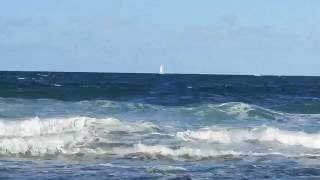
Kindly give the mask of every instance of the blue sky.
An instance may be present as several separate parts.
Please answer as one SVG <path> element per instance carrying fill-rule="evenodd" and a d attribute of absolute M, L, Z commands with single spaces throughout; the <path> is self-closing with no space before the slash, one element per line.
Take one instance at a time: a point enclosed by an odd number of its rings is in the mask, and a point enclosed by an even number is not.
<path fill-rule="evenodd" d="M 160 63 L 165 64 L 165 71 L 172 73 L 217 73 L 258 74 L 301 75 L 320 75 L 320 1 L 316 0 L 303 1 L 299 0 L 268 0 L 262 1 L 250 0 L 227 0 L 223 1 L 207 0 L 195 1 L 183 0 L 97 0 L 93 1 L 71 0 L 50 0 L 46 1 L 36 0 L 23 1 L 19 0 L 2 1 L 0 8 L 0 70 L 34 70 L 67 71 L 131 72 L 158 72 Z"/>

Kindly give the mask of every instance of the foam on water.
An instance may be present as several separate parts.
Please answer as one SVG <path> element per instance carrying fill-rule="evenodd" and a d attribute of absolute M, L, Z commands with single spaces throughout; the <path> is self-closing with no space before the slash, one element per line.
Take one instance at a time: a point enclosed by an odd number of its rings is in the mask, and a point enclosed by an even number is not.
<path fill-rule="evenodd" d="M 320 140 L 320 90 L 319 77 L 234 76 L 224 75 L 183 75 L 169 74 L 161 76 L 154 74 L 95 73 L 31 72 L 0 72 L 0 166 L 1 177 L 8 179 L 140 179 L 308 179 L 319 179 Z"/>
<path fill-rule="evenodd" d="M 188 130 L 184 132 L 178 132 L 176 135 L 177 138 L 186 141 L 203 141 L 211 143 L 217 142 L 226 144 L 233 143 L 239 143 L 247 141 L 258 141 L 262 143 L 268 141 L 272 141 L 287 145 L 296 145 L 303 146 L 307 148 L 316 148 L 316 149 L 320 148 L 320 133 L 310 134 L 303 132 L 289 131 L 271 127 L 263 127 L 259 128 L 255 128 L 246 130 L 247 129 L 228 129 L 224 128 L 216 129 L 208 128 L 195 131 Z"/>
<path fill-rule="evenodd" d="M 109 142 L 113 141 L 107 137 L 116 131 L 120 138 L 121 134 L 142 132 L 147 131 L 153 132 L 157 127 L 151 123 L 144 122 L 128 123 L 124 123 L 117 119 L 113 118 L 99 119 L 84 117 L 69 117 L 71 118 L 49 119 L 45 119 L 41 120 L 38 118 L 27 120 L 10 122 L 4 121 L 0 121 L 0 154 L 18 154 L 36 156 L 40 156 L 48 154 L 63 153 L 63 154 L 86 153 L 97 153 L 101 152 L 96 143 L 105 142 Z"/>
<path fill-rule="evenodd" d="M 320 149 L 320 133 L 306 133 L 302 131 L 291 131 L 272 127 L 262 126 L 254 128 L 232 128 L 220 127 L 202 128 L 195 130 L 176 131 L 172 134 L 165 132 L 166 126 L 157 126 L 151 122 L 143 121 L 135 121 L 133 122 L 121 121 L 115 118 L 108 118 L 100 119 L 78 116 L 80 117 L 53 118 L 45 119 L 35 118 L 24 120 L 14 121 L 0 120 L 0 154 L 41 156 L 49 154 L 74 154 L 78 153 L 89 154 L 112 154 L 118 156 L 124 156 L 133 153 L 142 153 L 152 155 L 159 155 L 171 157 L 181 157 L 185 156 L 197 158 L 220 156 L 229 154 L 236 155 L 247 153 L 248 148 L 242 148 L 241 151 L 234 151 L 239 144 L 252 143 L 258 143 L 263 144 L 272 142 L 274 147 L 280 144 L 288 146 L 299 146 L 311 149 Z M 203 142 L 208 145 L 200 148 L 195 148 L 198 144 Z M 276 152 L 259 151 L 253 153 L 274 153 Z M 212 144 L 221 144 L 213 148 Z M 187 142 L 187 144 L 181 144 L 181 142 Z M 219 147 L 221 145 L 230 147 Z M 146 144 L 139 142 L 148 142 Z"/>
<path fill-rule="evenodd" d="M 32 119 L 17 121 L 0 121 L 0 137 L 2 138 L 9 137 L 7 138 L 20 137 L 41 136 L 53 134 L 58 134 L 79 131 L 93 123 L 93 119 L 89 118 L 82 117 L 49 119 L 41 120 L 37 117 Z"/>
<path fill-rule="evenodd" d="M 243 154 L 241 152 L 237 152 L 230 150 L 219 150 L 212 148 L 201 148 L 187 147 L 171 148 L 167 146 L 163 145 L 151 145 L 137 144 L 134 146 L 134 150 L 138 153 L 143 153 L 155 156 L 159 155 L 174 158 L 181 158 L 200 159 L 210 157 L 216 157 L 218 156 L 233 155 L 235 156 Z"/>
<path fill-rule="evenodd" d="M 198 104 L 190 106 L 177 106 L 169 107 L 149 104 L 100 100 L 73 102 L 67 102 L 42 99 L 34 100 L 12 99 L 0 98 L 0 104 L 4 105 L 0 109 L 0 115 L 14 117 L 21 114 L 22 118 L 0 119 L 0 154 L 5 155 L 43 156 L 48 155 L 74 155 L 78 154 L 119 157 L 125 157 L 134 154 L 142 154 L 157 158 L 161 157 L 196 160 L 213 157 L 229 155 L 236 156 L 278 154 L 288 156 L 295 155 L 299 156 L 306 154 L 314 156 L 320 154 L 314 151 L 320 148 L 320 134 L 315 131 L 305 133 L 300 126 L 317 124 L 319 118 L 319 114 L 292 114 L 280 112 L 254 105 L 238 102 L 234 102 L 218 104 Z M 25 118 L 31 109 L 36 109 L 37 114 L 48 118 Z M 290 120 L 290 124 L 282 123 L 277 123 L 276 119 Z M 308 150 L 294 150 L 301 147 Z M 260 122 L 270 122 L 265 126 Z M 89 115 L 100 115 L 95 118 Z M 79 112 L 86 116 L 78 116 Z M 137 118 L 144 119 L 143 121 L 136 120 Z M 135 119 L 129 119 L 135 115 Z M 213 128 L 211 124 L 217 124 Z M 284 145 L 288 149 L 282 149 Z"/>
<path fill-rule="evenodd" d="M 249 112 L 254 110 L 256 109 L 252 106 L 248 104 L 242 103 L 224 103 L 216 106 L 216 108 L 218 108 L 225 111 L 227 114 L 231 115 L 236 116 L 241 119 L 248 118 L 249 116 Z"/>
<path fill-rule="evenodd" d="M 193 145 L 187 146 L 175 147 L 171 147 L 168 145 L 148 145 L 139 143 L 129 148 L 115 148 L 111 151 L 118 153 L 118 156 L 125 157 L 129 156 L 134 158 L 134 157 L 138 158 L 142 155 L 143 157 L 146 156 L 153 159 L 157 159 L 165 157 L 166 159 L 183 160 L 202 160 L 206 159 L 223 157 L 238 158 L 245 156 L 266 156 L 270 155 L 285 156 L 301 156 L 306 154 L 287 154 L 280 152 L 255 152 L 251 150 L 233 150 L 232 148 L 228 149 L 222 148 L 218 146 L 210 146 L 212 145 L 204 146 Z"/>

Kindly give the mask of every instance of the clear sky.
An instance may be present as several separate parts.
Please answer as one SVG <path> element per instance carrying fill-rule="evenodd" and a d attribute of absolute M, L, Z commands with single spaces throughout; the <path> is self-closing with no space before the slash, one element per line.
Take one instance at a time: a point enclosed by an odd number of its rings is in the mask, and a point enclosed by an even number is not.
<path fill-rule="evenodd" d="M 175 73 L 223 73 L 297 75 L 320 75 L 320 0 L 312 0 L 199 0 L 96 0 L 92 1 L 84 0 L 3 0 L 0 7 L 0 70 L 34 70 L 67 71 L 129 72 L 158 72 L 160 63 L 164 64 L 166 72 Z"/>

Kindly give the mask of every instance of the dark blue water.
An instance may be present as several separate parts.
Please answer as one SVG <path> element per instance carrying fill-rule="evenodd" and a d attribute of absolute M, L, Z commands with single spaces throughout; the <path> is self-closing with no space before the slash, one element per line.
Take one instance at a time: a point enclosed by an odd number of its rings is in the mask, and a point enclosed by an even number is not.
<path fill-rule="evenodd" d="M 172 75 L 142 74 L 87 73 L 20 72 L 0 72 L 0 178 L 7 179 L 260 179 L 316 179 L 320 178 L 320 77 L 248 76 L 213 75 Z"/>

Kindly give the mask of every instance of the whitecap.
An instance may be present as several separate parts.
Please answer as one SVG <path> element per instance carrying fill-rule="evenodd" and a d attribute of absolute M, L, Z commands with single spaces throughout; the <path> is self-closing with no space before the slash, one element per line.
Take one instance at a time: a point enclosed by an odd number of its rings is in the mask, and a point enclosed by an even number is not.
<path fill-rule="evenodd" d="M 239 143 L 249 141 L 270 142 L 275 142 L 290 146 L 302 146 L 308 148 L 313 148 L 320 149 L 320 133 L 310 134 L 304 132 L 294 131 L 282 130 L 278 128 L 270 127 L 260 127 L 262 128 L 244 129 L 208 128 L 193 131 L 189 130 L 182 132 L 177 132 L 176 137 L 181 140 L 186 141 L 200 141 L 212 143 L 221 143 L 226 144 Z"/>
<path fill-rule="evenodd" d="M 164 165 L 158 165 L 160 166 L 156 166 L 147 168 L 147 172 L 148 171 L 152 173 L 177 173 L 181 172 L 182 173 L 186 171 L 187 171 L 187 169 L 183 167 L 178 166 Z"/>
<path fill-rule="evenodd" d="M 135 133 L 144 132 L 153 132 L 157 130 L 156 126 L 148 122 L 123 122 L 117 119 L 113 118 L 98 119 L 86 117 L 71 117 L 69 118 L 62 118 L 42 119 L 36 118 L 20 121 L 0 121 L 0 154 L 18 154 L 36 156 L 42 156 L 48 154 L 54 154 L 58 153 L 67 154 L 74 154 L 78 153 L 91 154 L 102 154 L 107 152 L 100 147 L 99 148 L 99 143 L 113 143 L 112 133 L 117 132 L 125 132 L 123 133 L 115 133 L 118 139 L 129 134 L 132 139 Z M 117 139 L 115 142 L 118 143 Z"/>
<path fill-rule="evenodd" d="M 284 156 L 288 156 L 290 155 L 279 152 L 254 152 L 249 150 L 245 151 L 241 151 L 230 149 L 220 149 L 219 147 L 211 146 L 207 146 L 199 147 L 195 146 L 191 147 L 187 146 L 175 147 L 171 147 L 167 145 L 160 144 L 156 145 L 148 145 L 139 143 L 130 148 L 116 148 L 111 151 L 113 152 L 117 152 L 117 155 L 123 157 L 128 156 L 133 157 L 137 156 L 144 155 L 154 158 L 154 159 L 163 158 L 163 157 L 176 160 L 196 160 L 194 161 L 201 160 L 211 158 L 240 158 L 244 156 L 266 156 L 271 155 Z"/>
<path fill-rule="evenodd" d="M 48 74 L 40 74 L 40 73 L 36 75 L 41 76 L 46 77 L 50 75 Z"/>
<path fill-rule="evenodd" d="M 120 165 L 109 163 L 102 163 L 98 165 L 101 166 L 114 168 L 118 168 L 127 169 L 132 168 L 130 166 L 126 166 Z"/>

